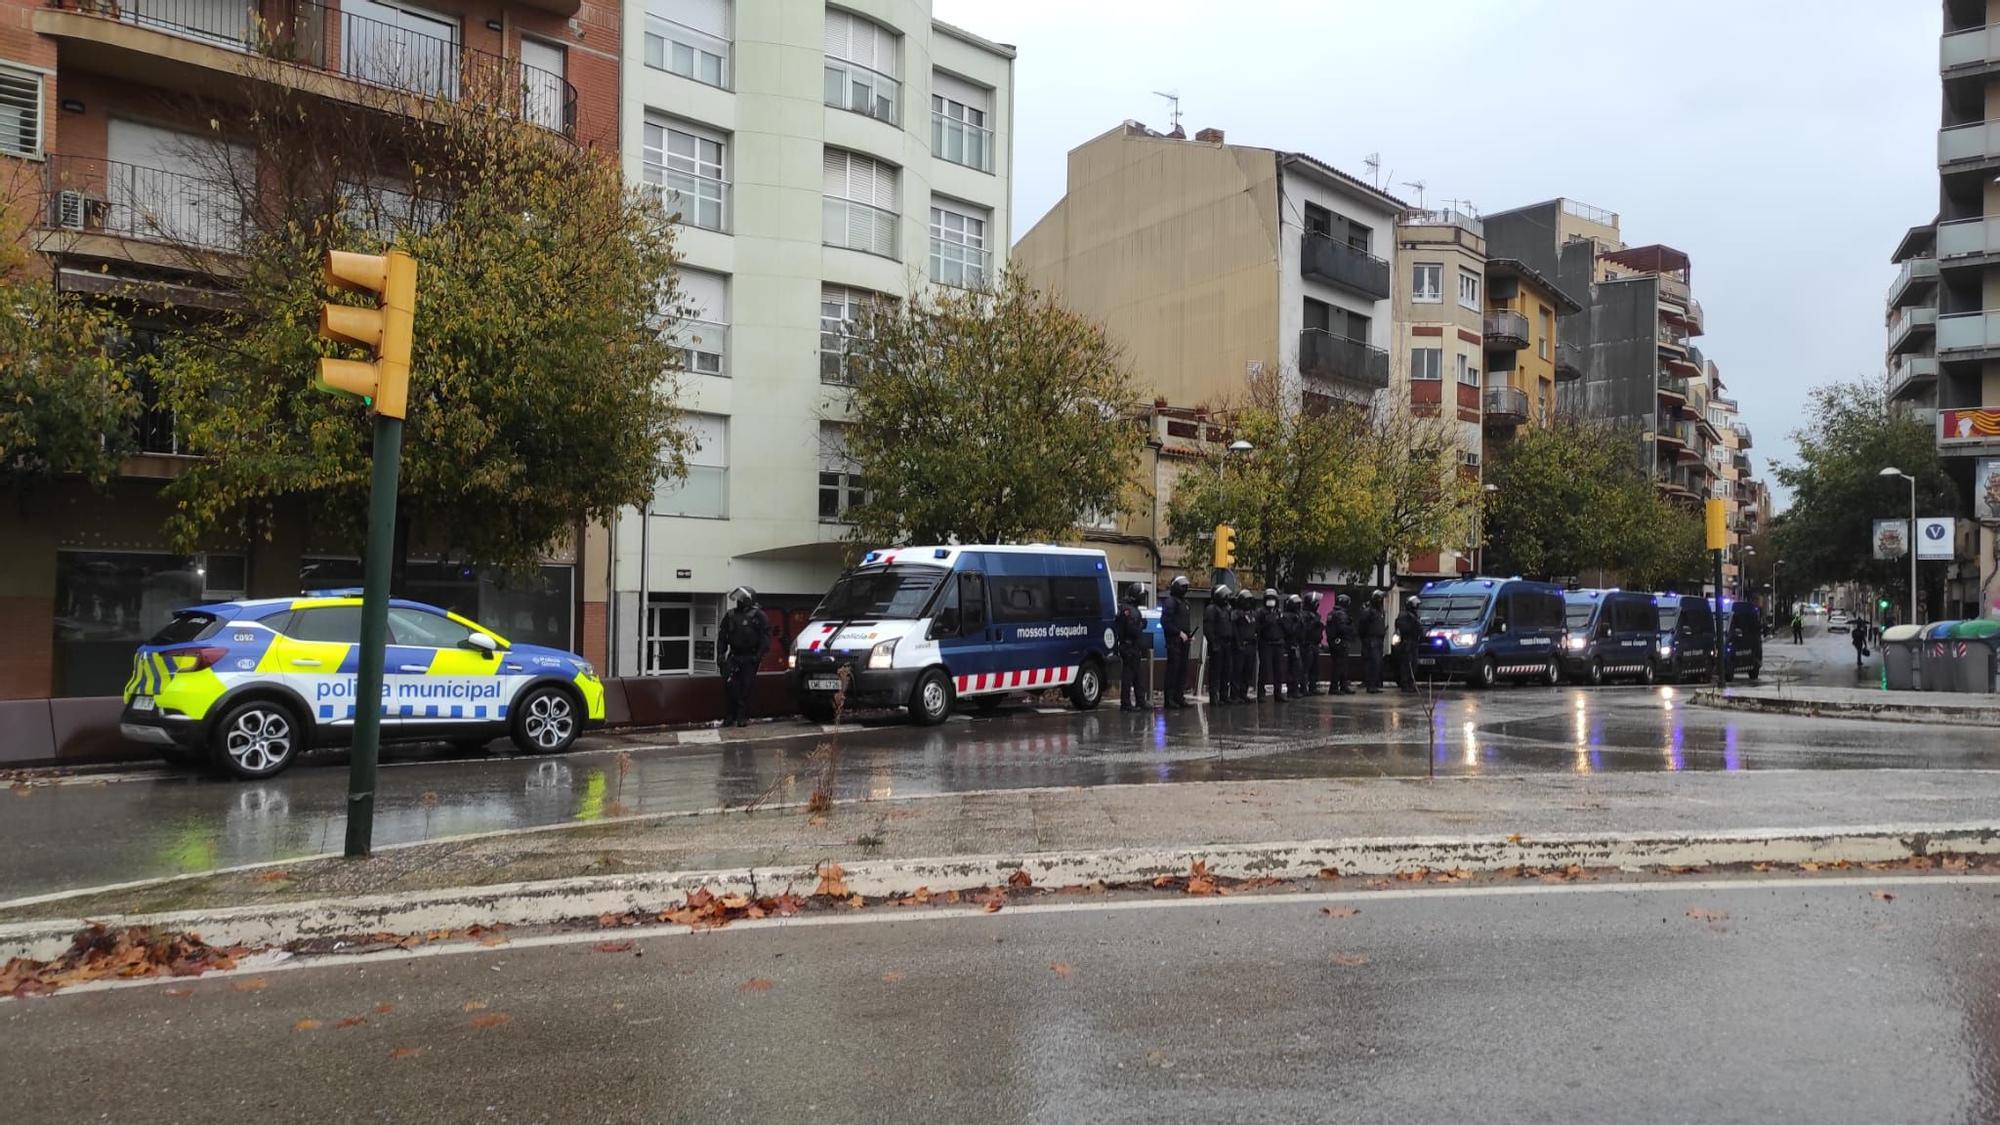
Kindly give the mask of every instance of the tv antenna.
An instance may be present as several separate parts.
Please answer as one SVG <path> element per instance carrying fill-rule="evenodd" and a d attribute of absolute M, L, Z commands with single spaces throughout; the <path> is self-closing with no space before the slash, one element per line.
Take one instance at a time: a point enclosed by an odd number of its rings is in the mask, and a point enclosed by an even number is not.
<path fill-rule="evenodd" d="M 1380 174 L 1381 164 L 1379 152 L 1371 152 L 1364 159 L 1364 165 L 1368 169 L 1372 183 L 1379 191 L 1381 180 Z"/>
<path fill-rule="evenodd" d="M 1177 91 L 1170 92 L 1154 91 L 1154 95 L 1166 99 L 1170 104 L 1170 131 L 1179 129 L 1181 117 L 1180 104 L 1180 98 Z"/>
<path fill-rule="evenodd" d="M 1418 197 L 1418 210 L 1425 210 L 1424 193 L 1427 185 L 1425 180 L 1419 179 L 1417 180 L 1403 182 L 1402 186 L 1413 188 Z"/>

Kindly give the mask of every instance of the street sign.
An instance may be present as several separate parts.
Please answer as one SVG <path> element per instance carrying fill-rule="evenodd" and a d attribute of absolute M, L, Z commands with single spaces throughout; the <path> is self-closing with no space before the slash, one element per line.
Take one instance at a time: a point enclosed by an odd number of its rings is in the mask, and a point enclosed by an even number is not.
<path fill-rule="evenodd" d="M 1955 531 L 1955 521 L 1951 518 L 1922 518 L 1918 520 L 1917 555 L 1918 560 L 1949 561 L 1954 557 Z"/>
<path fill-rule="evenodd" d="M 1878 520 L 1873 521 L 1873 557 L 1878 560 L 1899 559 L 1908 554 L 1907 534 L 1909 521 L 1900 519 Z"/>

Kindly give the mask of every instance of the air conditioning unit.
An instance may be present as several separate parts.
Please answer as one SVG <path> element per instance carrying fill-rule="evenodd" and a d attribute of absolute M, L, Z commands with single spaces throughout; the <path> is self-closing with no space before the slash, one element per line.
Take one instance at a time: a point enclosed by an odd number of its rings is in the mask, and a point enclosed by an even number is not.
<path fill-rule="evenodd" d="M 56 222 L 62 229 L 81 230 L 85 229 L 90 200 L 82 191 L 65 190 L 58 193 L 56 201 Z"/>

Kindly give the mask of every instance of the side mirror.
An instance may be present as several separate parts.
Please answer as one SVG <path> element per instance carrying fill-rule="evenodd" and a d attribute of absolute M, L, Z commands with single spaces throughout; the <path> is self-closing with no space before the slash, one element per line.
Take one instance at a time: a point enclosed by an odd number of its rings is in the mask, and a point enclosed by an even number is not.
<path fill-rule="evenodd" d="M 474 632 L 461 642 L 460 647 L 483 653 L 487 658 L 491 659 L 497 654 L 498 646 L 492 637 L 484 633 Z"/>

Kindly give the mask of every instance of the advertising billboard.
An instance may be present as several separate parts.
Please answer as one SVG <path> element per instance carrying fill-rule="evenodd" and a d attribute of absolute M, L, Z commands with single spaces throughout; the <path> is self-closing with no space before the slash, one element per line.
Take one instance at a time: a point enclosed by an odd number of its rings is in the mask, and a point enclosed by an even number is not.
<path fill-rule="evenodd" d="M 1953 518 L 1933 518 L 1918 519 L 1917 556 L 1918 560 L 1949 561 L 1954 557 L 1955 531 Z"/>
<path fill-rule="evenodd" d="M 1878 560 L 1898 559 L 1904 557 L 1908 550 L 1907 539 L 1908 524 L 1906 520 L 1878 520 L 1874 520 L 1873 557 Z"/>

